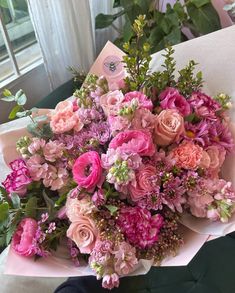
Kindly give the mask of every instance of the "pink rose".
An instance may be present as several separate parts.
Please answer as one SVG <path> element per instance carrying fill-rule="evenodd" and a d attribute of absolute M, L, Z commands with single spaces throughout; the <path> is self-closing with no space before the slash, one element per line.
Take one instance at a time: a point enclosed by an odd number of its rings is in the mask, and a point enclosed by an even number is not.
<path fill-rule="evenodd" d="M 94 151 L 90 151 L 83 154 L 78 158 L 76 160 L 72 169 L 73 177 L 75 181 L 79 186 L 84 188 L 91 189 L 97 185 L 101 178 L 102 172 L 101 161 L 100 157 L 98 153 Z"/>
<path fill-rule="evenodd" d="M 20 255 L 27 256 L 31 256 L 35 255 L 35 251 L 33 246 L 33 242 L 35 237 L 38 226 L 37 221 L 31 218 L 24 218 L 19 224 L 16 231 L 13 236 L 12 241 L 12 246 L 15 251 Z"/>
<path fill-rule="evenodd" d="M 155 124 L 155 140 L 156 144 L 164 146 L 168 145 L 178 140 L 180 136 L 184 134 L 185 131 L 184 126 L 184 121 L 183 117 L 179 114 L 177 110 L 172 109 L 162 110 L 161 113 L 156 117 Z"/>
<path fill-rule="evenodd" d="M 192 142 L 184 142 L 176 148 L 171 152 L 171 155 L 176 162 L 176 165 L 180 167 L 181 168 L 192 170 L 197 169 L 200 164 L 203 154 L 203 150 L 200 146 L 196 145 Z"/>
<path fill-rule="evenodd" d="M 160 104 L 162 109 L 174 109 L 178 110 L 181 115 L 186 116 L 190 114 L 191 112 L 190 106 L 189 104 L 183 96 L 181 95 L 180 94 L 178 90 L 174 88 L 169 87 L 163 91 L 160 95 L 159 97 L 161 101 Z"/>
<path fill-rule="evenodd" d="M 112 140 L 109 145 L 109 148 L 114 149 L 118 149 L 123 152 L 140 154 L 138 155 L 142 156 L 152 156 L 155 152 L 155 147 L 153 143 L 151 134 L 147 131 L 141 130 L 127 130 L 116 135 Z"/>
<path fill-rule="evenodd" d="M 136 182 L 135 186 L 131 184 L 129 186 L 130 195 L 133 202 L 134 201 L 135 202 L 142 199 L 147 194 L 152 191 L 153 191 L 153 178 L 156 174 L 156 172 L 157 172 L 155 167 L 151 165 L 146 165 L 138 171 L 136 173 Z"/>
<path fill-rule="evenodd" d="M 210 165 L 211 161 L 210 157 L 207 152 L 203 150 L 202 155 L 202 157 L 200 161 L 200 165 L 199 166 L 204 169 L 208 169 Z"/>
<path fill-rule="evenodd" d="M 71 222 L 73 222 L 80 218 L 81 216 L 85 216 L 90 214 L 91 213 L 92 213 L 95 208 L 95 207 L 92 201 L 91 202 L 91 198 L 88 194 L 81 199 L 74 198 L 68 197 L 66 203 L 66 212 L 67 216 Z"/>
<path fill-rule="evenodd" d="M 207 153 L 210 158 L 210 164 L 208 168 L 209 173 L 213 178 L 217 178 L 220 171 L 221 166 L 223 165 L 226 155 L 226 151 L 223 147 L 219 147 L 217 146 L 214 145 L 207 147 L 206 150 Z"/>
<path fill-rule="evenodd" d="M 79 118 L 78 112 L 74 112 L 73 102 L 69 101 L 66 100 L 59 103 L 58 104 L 55 109 L 55 112 L 51 115 L 51 119 L 50 124 L 52 130 L 55 134 L 59 134 L 70 131 L 70 130 L 74 129 L 75 131 L 79 131 L 82 129 L 83 125 Z"/>
<path fill-rule="evenodd" d="M 81 217 L 77 217 L 75 221 L 71 223 L 69 228 L 67 231 L 67 237 L 73 240 L 79 249 L 81 253 L 88 254 L 90 254 L 93 248 L 94 248 L 98 233 L 95 223 L 88 217 L 86 216 L 79 216 Z"/>
<path fill-rule="evenodd" d="M 109 92 L 108 93 L 101 96 L 99 101 L 102 108 L 106 116 L 112 115 L 116 115 L 119 110 L 122 103 L 124 99 L 124 97 L 121 91 L 117 90 Z"/>
<path fill-rule="evenodd" d="M 124 97 L 125 97 L 124 102 L 128 102 L 134 99 L 137 99 L 139 103 L 140 108 L 144 108 L 150 110 L 151 112 L 153 108 L 153 104 L 150 98 L 149 98 L 141 92 L 137 91 L 134 91 L 126 93 Z"/>
<path fill-rule="evenodd" d="M 61 158 L 63 154 L 64 147 L 63 143 L 59 143 L 58 141 L 51 141 L 51 140 L 44 146 L 43 150 L 43 154 L 46 160 L 51 162 L 55 162 L 57 158 Z"/>

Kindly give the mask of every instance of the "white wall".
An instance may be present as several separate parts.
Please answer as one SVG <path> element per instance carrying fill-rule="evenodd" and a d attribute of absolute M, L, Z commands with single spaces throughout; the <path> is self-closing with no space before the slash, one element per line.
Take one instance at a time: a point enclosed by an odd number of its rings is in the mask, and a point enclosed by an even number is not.
<path fill-rule="evenodd" d="M 21 89 L 25 92 L 28 99 L 27 108 L 30 108 L 36 104 L 40 100 L 51 92 L 47 75 L 43 64 L 42 64 L 27 73 L 22 76 L 5 87 L 12 91 L 14 93 Z M 10 111 L 13 105 L 8 103 L 0 101 L 0 123 L 8 122 L 8 116 Z"/>

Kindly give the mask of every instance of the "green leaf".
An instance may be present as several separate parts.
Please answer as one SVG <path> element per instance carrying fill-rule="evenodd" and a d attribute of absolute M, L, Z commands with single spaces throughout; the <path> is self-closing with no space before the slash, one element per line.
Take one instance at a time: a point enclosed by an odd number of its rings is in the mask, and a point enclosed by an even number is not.
<path fill-rule="evenodd" d="M 1 101 L 10 102 L 15 101 L 15 97 L 13 95 L 11 96 L 6 96 L 0 99 L 3 100 Z"/>
<path fill-rule="evenodd" d="M 102 29 L 107 27 L 111 25 L 117 18 L 125 13 L 124 9 L 123 11 L 117 13 L 112 15 L 108 14 L 105 14 L 101 13 L 96 16 L 95 21 L 95 28 L 98 29 Z"/>
<path fill-rule="evenodd" d="M 17 111 L 18 113 L 21 109 L 21 106 L 17 105 L 11 110 L 11 111 L 8 117 L 10 120 L 11 118 L 11 120 L 16 118 Z"/>
<path fill-rule="evenodd" d="M 126 19 L 123 29 L 123 38 L 124 42 L 128 42 L 131 38 L 133 36 L 133 32 L 132 28 L 131 23 L 128 17 L 126 17 Z"/>
<path fill-rule="evenodd" d="M 48 196 L 46 192 L 45 191 L 44 189 L 43 192 L 43 197 L 47 206 L 49 215 L 51 217 L 55 216 L 54 215 L 54 211 L 55 213 L 54 209 L 55 205 L 54 201 L 50 198 Z"/>
<path fill-rule="evenodd" d="M 32 111 L 30 110 L 25 110 L 27 111 L 18 112 L 17 111 L 16 116 L 20 118 L 28 116 L 32 114 Z"/>
<path fill-rule="evenodd" d="M 25 208 L 25 212 L 26 216 L 32 218 L 36 218 L 37 212 L 36 214 L 37 202 L 37 198 L 35 197 L 31 197 L 28 201 Z"/>
<path fill-rule="evenodd" d="M 177 1 L 174 5 L 173 8 L 173 9 L 177 14 L 180 20 L 183 21 L 187 19 L 187 14 L 185 12 L 184 8 L 181 3 Z"/>
<path fill-rule="evenodd" d="M 22 106 L 25 105 L 26 101 L 27 103 L 27 98 L 23 91 L 21 90 L 20 90 L 16 93 L 15 97 L 15 101 L 16 101 L 18 105 Z"/>
<path fill-rule="evenodd" d="M 14 209 L 19 209 L 20 207 L 20 198 L 16 193 L 12 193 L 11 195 L 11 199 L 12 203 Z"/>
<path fill-rule="evenodd" d="M 179 27 L 175 27 L 168 35 L 164 37 L 165 46 L 166 45 L 174 45 L 180 43 L 181 39 L 181 29 Z"/>
<path fill-rule="evenodd" d="M 49 138 L 48 139 L 52 137 L 53 135 L 53 133 L 50 127 L 50 125 L 48 122 L 47 124 L 43 124 L 42 129 L 42 133 L 41 137 L 45 138 Z"/>
<path fill-rule="evenodd" d="M 29 133 L 35 136 L 40 136 L 40 134 L 37 128 L 38 126 L 38 124 L 36 123 L 31 123 L 27 125 L 27 129 Z"/>
<path fill-rule="evenodd" d="M 220 29 L 221 27 L 219 17 L 216 11 L 213 6 L 209 3 L 199 8 L 196 7 L 193 3 L 189 2 L 186 5 L 188 13 L 194 25 L 198 32 L 202 34 L 206 34 Z"/>
<path fill-rule="evenodd" d="M 8 2 L 7 0 L 0 0 L 0 7 L 6 8 L 9 9 Z"/>
<path fill-rule="evenodd" d="M 113 215 L 117 212 L 118 208 L 118 207 L 111 205 L 105 205 L 106 208 L 110 211 L 111 215 Z"/>
<path fill-rule="evenodd" d="M 6 221 L 8 219 L 9 215 L 9 204 L 7 202 L 3 202 L 5 203 L 0 204 L 0 223 Z"/>
<path fill-rule="evenodd" d="M 116 8 L 120 6 L 121 5 L 120 0 L 114 0 L 113 7 L 114 8 Z"/>
<path fill-rule="evenodd" d="M 206 4 L 211 3 L 211 1 L 209 0 L 190 0 L 190 2 L 194 4 L 197 8 L 199 8 L 205 5 Z"/>
<path fill-rule="evenodd" d="M 8 97 L 9 96 L 13 96 L 10 90 L 6 89 L 4 89 L 3 94 L 3 96 Z"/>
<path fill-rule="evenodd" d="M 7 199 L 8 199 L 8 194 L 5 189 L 4 187 L 0 186 L 0 200 Z"/>
<path fill-rule="evenodd" d="M 45 121 L 49 118 L 48 117 L 47 115 L 42 115 L 34 117 L 34 121 L 39 122 Z"/>

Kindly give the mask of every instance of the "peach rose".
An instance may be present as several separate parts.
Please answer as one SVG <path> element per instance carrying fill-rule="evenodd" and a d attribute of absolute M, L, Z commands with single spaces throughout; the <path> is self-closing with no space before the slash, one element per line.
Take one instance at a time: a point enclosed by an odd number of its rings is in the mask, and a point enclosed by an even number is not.
<path fill-rule="evenodd" d="M 192 170 L 196 169 L 199 167 L 201 160 L 203 156 L 203 150 L 200 146 L 196 145 L 192 142 L 184 142 L 172 151 L 171 155 L 176 161 L 176 165 L 182 168 Z"/>
<path fill-rule="evenodd" d="M 90 254 L 95 245 L 96 240 L 98 235 L 98 232 L 94 222 L 88 217 L 86 216 L 80 216 L 75 221 L 71 223 L 69 228 L 67 231 L 67 237 L 74 241 L 79 249 L 81 253 L 88 254 Z"/>
<path fill-rule="evenodd" d="M 171 109 L 167 109 L 162 111 L 161 112 L 156 118 L 155 123 L 155 143 L 159 145 L 165 146 L 170 144 L 179 139 L 180 135 L 181 135 L 185 132 L 184 125 L 184 121 L 183 117 L 179 114 L 177 110 Z"/>
<path fill-rule="evenodd" d="M 217 177 L 221 167 L 223 164 L 225 159 L 226 153 L 225 149 L 221 147 L 220 148 L 214 145 L 207 147 L 206 151 L 210 158 L 209 172 L 211 173 L 212 177 Z"/>
<path fill-rule="evenodd" d="M 77 220 L 80 216 L 84 216 L 88 215 L 93 211 L 95 207 L 92 201 L 91 202 L 91 198 L 89 195 L 85 195 L 82 199 L 80 199 L 68 197 L 66 203 L 66 214 L 70 221 L 73 222 Z"/>
<path fill-rule="evenodd" d="M 57 134 L 67 132 L 73 129 L 76 131 L 80 131 L 82 129 L 83 125 L 79 118 L 78 112 L 74 112 L 73 102 L 69 101 L 66 100 L 61 102 L 57 105 L 53 114 L 51 114 L 51 118 L 50 125 L 53 132 Z"/>
<path fill-rule="evenodd" d="M 112 115 L 116 115 L 124 99 L 124 97 L 121 91 L 117 90 L 110 92 L 101 96 L 100 99 L 100 104 L 104 112 L 107 116 Z"/>
<path fill-rule="evenodd" d="M 203 151 L 202 153 L 202 157 L 200 163 L 200 167 L 204 169 L 208 169 L 211 163 L 211 161 L 210 157 L 206 151 Z"/>

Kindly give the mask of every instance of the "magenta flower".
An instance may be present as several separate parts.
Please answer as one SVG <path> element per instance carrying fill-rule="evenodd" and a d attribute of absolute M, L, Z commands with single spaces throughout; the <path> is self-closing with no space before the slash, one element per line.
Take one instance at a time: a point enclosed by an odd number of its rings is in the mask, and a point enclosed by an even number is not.
<path fill-rule="evenodd" d="M 21 196 L 24 196 L 27 191 L 27 185 L 31 183 L 32 181 L 29 171 L 23 159 L 17 159 L 10 163 L 10 168 L 11 166 L 12 171 L 6 178 L 4 182 L 1 183 L 9 194 L 13 192 L 14 192 Z"/>
<path fill-rule="evenodd" d="M 101 178 L 102 172 L 101 161 L 100 157 L 98 153 L 94 151 L 90 151 L 81 155 L 75 162 L 72 170 L 73 174 L 73 177 L 75 181 L 78 185 L 80 187 L 91 189 L 95 187 L 97 185 Z"/>
<path fill-rule="evenodd" d="M 120 228 L 122 232 L 130 243 L 137 247 L 144 249 L 152 246 L 158 241 L 158 237 L 161 228 L 163 224 L 163 217 L 158 214 L 151 216 L 151 213 L 146 209 L 138 207 L 123 207 L 120 211 L 118 219 L 117 224 Z"/>
<path fill-rule="evenodd" d="M 138 100 L 139 106 L 140 108 L 144 108 L 150 110 L 151 112 L 153 108 L 153 104 L 150 98 L 149 98 L 141 92 L 137 91 L 133 91 L 125 94 L 124 98 L 124 102 L 128 102 L 134 100 L 132 99 L 136 99 Z"/>
<path fill-rule="evenodd" d="M 119 287 L 119 276 L 115 273 L 114 273 L 110 275 L 105 275 L 103 278 L 102 283 L 102 287 L 110 290 L 114 288 L 115 287 Z"/>
<path fill-rule="evenodd" d="M 31 256 L 35 255 L 34 245 L 33 245 L 36 234 L 36 233 L 38 226 L 37 222 L 33 219 L 29 218 L 26 218 L 22 220 L 18 226 L 16 231 L 13 236 L 12 242 L 12 246 L 16 253 L 20 255 L 27 256 Z"/>
<path fill-rule="evenodd" d="M 152 140 L 152 136 L 151 135 L 148 131 L 140 130 L 128 130 L 117 134 L 115 138 L 113 138 L 109 145 L 109 148 L 114 149 L 118 149 L 125 153 L 135 153 L 140 155 L 141 156 L 152 156 L 155 152 L 155 146 Z"/>
<path fill-rule="evenodd" d="M 159 96 L 160 100 L 161 100 L 160 105 L 162 109 L 175 109 L 179 111 L 179 113 L 185 116 L 189 115 L 191 112 L 190 106 L 186 99 L 181 95 L 177 89 L 171 87 L 167 87 Z"/>

